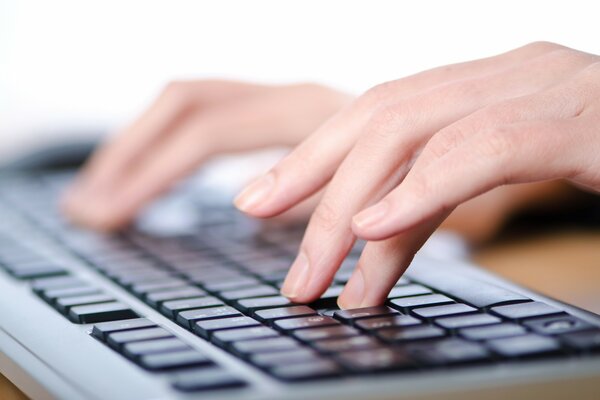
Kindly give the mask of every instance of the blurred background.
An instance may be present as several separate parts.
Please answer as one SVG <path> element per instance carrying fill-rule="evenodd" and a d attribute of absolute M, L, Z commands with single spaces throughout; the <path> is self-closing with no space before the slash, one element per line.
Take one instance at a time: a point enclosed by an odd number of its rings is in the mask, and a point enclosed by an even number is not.
<path fill-rule="evenodd" d="M 536 40 L 548 40 L 593 53 L 600 54 L 600 30 L 593 3 L 588 1 L 523 1 L 505 0 L 500 2 L 462 1 L 320 1 L 306 0 L 295 2 L 269 1 L 66 1 L 0 0 L 0 160 L 6 161 L 45 144 L 71 138 L 111 133 L 138 114 L 168 81 L 175 79 L 210 78 L 238 79 L 269 83 L 311 81 L 326 84 L 357 94 L 376 84 L 440 65 L 496 54 Z M 538 290 L 600 313 L 600 234 L 597 228 L 568 224 L 559 228 L 536 230 L 534 234 L 523 234 L 521 228 L 509 230 L 473 253 L 476 261 L 512 279 Z"/>

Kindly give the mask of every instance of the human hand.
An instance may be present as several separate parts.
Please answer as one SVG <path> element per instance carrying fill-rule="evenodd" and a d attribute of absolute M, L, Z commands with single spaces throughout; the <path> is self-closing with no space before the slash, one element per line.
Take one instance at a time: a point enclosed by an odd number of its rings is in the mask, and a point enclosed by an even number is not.
<path fill-rule="evenodd" d="M 326 87 L 310 84 L 279 86 L 269 86 L 227 81 L 190 81 L 171 83 L 137 121 L 96 152 L 65 197 L 63 203 L 64 212 L 74 221 L 100 230 L 114 230 L 128 223 L 145 204 L 169 188 L 178 180 L 191 172 L 210 156 L 220 153 L 241 151 L 276 145 L 295 145 L 349 101 L 349 97 Z"/>
<path fill-rule="evenodd" d="M 564 179 L 591 190 L 600 191 L 600 57 L 549 43 L 534 43 L 498 56 L 439 68 L 375 87 L 328 121 L 264 176 L 251 184 L 236 199 L 237 207 L 255 217 L 270 217 L 282 212 L 326 185 L 326 192 L 313 213 L 298 254 L 282 287 L 282 293 L 297 302 L 311 302 L 326 290 L 340 264 L 358 237 L 368 240 L 357 266 L 338 301 L 343 309 L 381 304 L 418 249 L 448 214 L 460 204 L 496 187 L 508 184 Z"/>

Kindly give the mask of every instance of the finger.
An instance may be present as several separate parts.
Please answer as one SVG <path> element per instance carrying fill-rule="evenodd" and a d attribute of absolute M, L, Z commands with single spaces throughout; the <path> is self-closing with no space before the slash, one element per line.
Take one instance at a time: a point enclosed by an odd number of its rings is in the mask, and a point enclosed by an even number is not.
<path fill-rule="evenodd" d="M 376 306 L 384 303 L 390 291 L 409 265 L 418 250 L 446 216 L 440 215 L 426 223 L 388 239 L 376 242 L 368 242 L 363 251 L 355 269 L 338 299 L 338 305 L 343 309 L 349 309 Z"/>
<path fill-rule="evenodd" d="M 569 128 L 568 121 L 528 121 L 492 128 L 473 136 L 437 160 L 422 168 L 415 165 L 402 184 L 371 209 L 362 213 L 377 213 L 377 218 L 360 216 L 363 220 L 353 226 L 355 232 L 360 236 L 375 240 L 397 234 L 425 221 L 441 212 L 449 212 L 463 202 L 500 185 L 538 181 L 560 177 L 560 172 L 567 168 L 561 153 L 569 144 Z"/>
<path fill-rule="evenodd" d="M 493 74 L 518 64 L 523 58 L 534 57 L 554 51 L 560 47 L 545 43 L 536 43 L 511 52 L 490 58 L 438 68 L 406 78 L 380 85 L 369 91 L 350 106 L 338 114 L 302 143 L 267 174 L 244 189 L 235 202 L 239 209 L 254 216 L 265 217 L 276 215 L 292 206 L 321 188 L 330 180 L 339 165 L 358 139 L 366 123 L 370 120 L 377 109 L 400 101 L 449 82 Z"/>

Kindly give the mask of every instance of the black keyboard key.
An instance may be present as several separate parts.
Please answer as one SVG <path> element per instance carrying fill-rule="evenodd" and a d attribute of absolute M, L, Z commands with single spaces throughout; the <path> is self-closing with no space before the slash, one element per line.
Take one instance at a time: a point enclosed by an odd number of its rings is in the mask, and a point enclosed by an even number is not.
<path fill-rule="evenodd" d="M 152 328 L 138 329 L 134 330 L 110 333 L 107 338 L 107 342 L 112 348 L 118 349 L 126 343 L 148 340 L 166 338 L 173 337 L 173 334 L 161 327 L 150 327 Z"/>
<path fill-rule="evenodd" d="M 502 322 L 501 318 L 488 314 L 472 314 L 462 316 L 439 318 L 435 320 L 436 324 L 446 329 L 456 329 L 476 326 L 496 324 Z"/>
<path fill-rule="evenodd" d="M 194 326 L 194 332 L 204 338 L 209 338 L 212 332 L 225 329 L 230 329 L 247 327 L 258 326 L 261 324 L 257 321 L 247 316 L 238 316 L 240 317 L 235 317 L 215 319 L 200 321 L 196 322 Z"/>
<path fill-rule="evenodd" d="M 226 280 L 208 283 L 204 285 L 205 289 L 212 292 L 216 292 L 244 288 L 261 284 L 259 280 L 253 277 L 248 276 L 245 276 L 234 279 Z"/>
<path fill-rule="evenodd" d="M 532 319 L 524 321 L 523 324 L 535 332 L 540 334 L 551 335 L 563 334 L 585 330 L 589 330 L 595 326 L 585 321 L 570 315 L 561 315 L 559 316 L 549 317 Z"/>
<path fill-rule="evenodd" d="M 268 297 L 263 297 L 242 299 L 237 301 L 237 307 L 244 312 L 251 313 L 257 310 L 276 307 L 289 306 L 294 304 L 290 300 L 282 296 L 270 296 Z"/>
<path fill-rule="evenodd" d="M 56 276 L 67 275 L 68 271 L 63 268 L 48 262 L 42 261 L 40 262 L 36 262 L 19 265 L 10 266 L 8 269 L 9 273 L 18 279 L 32 279 Z"/>
<path fill-rule="evenodd" d="M 155 292 L 159 292 L 165 290 L 181 288 L 187 287 L 187 282 L 181 279 L 177 278 L 170 278 L 155 282 L 143 283 L 135 284 L 131 286 L 130 291 L 134 294 L 138 296 L 143 297 L 148 293 Z"/>
<path fill-rule="evenodd" d="M 405 351 L 400 348 L 391 347 L 387 348 L 380 348 L 372 350 L 367 350 L 346 352 L 337 354 L 336 358 L 343 366 L 352 371 L 361 373 L 391 370 L 396 370 L 411 369 L 416 367 L 415 360 L 409 356 Z"/>
<path fill-rule="evenodd" d="M 299 363 L 304 363 L 321 359 L 321 356 L 315 351 L 307 347 L 294 347 L 294 350 L 287 350 L 265 353 L 258 353 L 250 355 L 249 360 L 252 364 L 262 368 L 270 368 L 281 365 L 291 365 Z M 239 342 L 240 345 L 247 342 Z"/>
<path fill-rule="evenodd" d="M 40 292 L 40 296 L 45 300 L 50 303 L 54 303 L 55 300 L 59 298 L 63 298 L 75 296 L 79 296 L 96 294 L 101 293 L 99 289 L 94 287 L 85 285 L 86 286 L 79 286 L 63 288 L 51 289 Z"/>
<path fill-rule="evenodd" d="M 294 350 L 302 347 L 297 341 L 289 337 L 275 337 L 275 338 L 251 340 L 243 340 L 232 343 L 231 347 L 232 351 L 242 356 L 250 354 L 265 353 Z"/>
<path fill-rule="evenodd" d="M 249 298 L 269 296 L 277 295 L 279 294 L 278 290 L 273 287 L 265 285 L 261 285 L 248 288 L 219 292 L 219 297 L 225 300 L 230 301 Z"/>
<path fill-rule="evenodd" d="M 526 329 L 522 326 L 512 323 L 499 323 L 501 324 L 460 329 L 459 332 L 461 336 L 471 340 L 484 340 L 500 338 L 521 335 L 526 333 Z"/>
<path fill-rule="evenodd" d="M 303 341 L 310 342 L 326 339 L 345 338 L 360 335 L 360 331 L 352 327 L 340 324 L 336 326 L 330 326 L 318 328 L 300 329 L 292 331 L 292 335 L 298 339 Z"/>
<path fill-rule="evenodd" d="M 199 288 L 191 286 L 184 286 L 174 289 L 161 291 L 149 293 L 146 295 L 145 300 L 151 307 L 157 308 L 165 301 L 186 299 L 193 298 L 201 297 L 206 295 L 205 291 Z"/>
<path fill-rule="evenodd" d="M 220 368 L 215 367 L 213 368 L 202 368 L 179 373 L 174 376 L 172 380 L 172 384 L 175 389 L 186 392 L 208 391 L 225 389 L 238 388 L 246 386 L 245 382 L 231 374 L 231 373 Z"/>
<path fill-rule="evenodd" d="M 410 278 L 418 281 L 423 284 L 452 297 L 457 298 L 464 302 L 479 308 L 486 308 L 498 305 L 524 301 L 528 301 L 528 298 L 517 293 L 483 281 L 477 281 L 470 277 L 462 276 L 458 274 L 440 272 L 434 274 L 424 271 L 417 270 L 411 272 Z"/>
<path fill-rule="evenodd" d="M 402 342 L 416 340 L 439 338 L 445 336 L 445 331 L 440 328 L 432 326 L 417 326 L 413 327 L 407 327 L 387 328 L 379 330 L 375 332 L 376 336 L 387 342 Z"/>
<path fill-rule="evenodd" d="M 190 346 L 174 336 L 173 338 L 167 338 L 161 339 L 127 343 L 123 347 L 123 353 L 127 358 L 136 359 L 141 356 L 145 355 L 169 352 L 190 349 Z"/>
<path fill-rule="evenodd" d="M 71 307 L 75 306 L 111 302 L 115 300 L 112 296 L 104 293 L 99 293 L 95 294 L 77 296 L 65 297 L 57 299 L 55 303 L 55 307 L 65 315 Z"/>
<path fill-rule="evenodd" d="M 315 341 L 310 344 L 319 351 L 325 353 L 332 353 L 355 350 L 370 350 L 382 347 L 381 343 L 373 337 L 364 335 L 359 335 L 346 338 L 331 339 Z"/>
<path fill-rule="evenodd" d="M 312 316 L 296 318 L 291 318 L 276 320 L 273 325 L 280 330 L 291 330 L 307 328 L 311 328 L 328 326 L 332 326 L 340 324 L 337 320 L 327 316 Z"/>
<path fill-rule="evenodd" d="M 214 332 L 212 336 L 211 341 L 221 347 L 225 347 L 228 343 L 237 341 L 257 339 L 265 339 L 279 337 L 279 333 L 271 328 L 263 326 L 246 328 L 223 330 Z"/>
<path fill-rule="evenodd" d="M 103 341 L 106 340 L 108 334 L 115 332 L 144 328 L 156 326 L 154 322 L 144 318 L 137 318 L 135 319 L 131 319 L 119 321 L 101 323 L 94 325 L 92 332 L 93 336 Z"/>
<path fill-rule="evenodd" d="M 435 306 L 419 308 L 413 310 L 412 313 L 422 318 L 435 318 L 445 316 L 463 314 L 471 313 L 478 311 L 472 307 L 465 304 L 455 303 L 457 304 L 452 304 Z"/>
<path fill-rule="evenodd" d="M 393 288 L 388 295 L 388 298 L 392 299 L 393 298 L 414 296 L 421 295 L 431 294 L 432 292 L 430 289 L 418 284 L 407 284 L 409 285 L 398 286 Z"/>
<path fill-rule="evenodd" d="M 169 370 L 207 365 L 212 364 L 211 360 L 205 355 L 194 349 L 188 349 L 164 353 L 145 355 L 139 358 L 139 364 L 144 368 L 155 371 L 160 370 Z"/>
<path fill-rule="evenodd" d="M 302 305 L 298 306 L 283 307 L 267 309 L 259 310 L 254 312 L 254 316 L 261 321 L 265 322 L 269 322 L 275 320 L 285 318 L 300 317 L 313 315 L 317 315 L 317 312 L 313 309 L 307 306 Z"/>
<path fill-rule="evenodd" d="M 600 350 L 600 329 L 596 329 L 592 330 L 579 332 L 569 333 L 561 336 L 561 338 L 568 346 L 577 350 L 584 351 L 595 351 Z"/>
<path fill-rule="evenodd" d="M 420 363 L 434 365 L 452 364 L 459 363 L 477 362 L 489 359 L 491 355 L 489 351 L 481 344 L 474 342 L 469 342 L 461 339 L 451 338 L 434 341 L 406 345 L 405 350 L 412 356 L 417 359 Z"/>
<path fill-rule="evenodd" d="M 394 307 L 398 308 L 403 311 L 408 311 L 413 308 L 420 307 L 438 305 L 454 303 L 455 301 L 444 295 L 438 294 L 432 294 L 428 295 L 418 296 L 398 298 L 390 300 L 390 304 Z"/>
<path fill-rule="evenodd" d="M 398 327 L 418 325 L 421 324 L 421 321 L 414 317 L 409 315 L 394 315 L 390 316 L 377 318 L 369 318 L 363 319 L 356 321 L 355 325 L 360 328 L 366 330 L 375 330 L 390 327 Z"/>
<path fill-rule="evenodd" d="M 225 304 L 222 301 L 216 298 L 211 296 L 206 297 L 192 298 L 187 299 L 173 300 L 163 302 L 161 309 L 162 313 L 170 318 L 174 318 L 179 312 L 187 310 L 211 307 L 220 306 Z"/>
<path fill-rule="evenodd" d="M 540 302 L 528 302 L 526 303 L 522 303 L 495 307 L 491 309 L 494 313 L 508 319 L 519 320 L 529 318 L 546 316 L 560 314 L 562 311 L 550 305 Z"/>
<path fill-rule="evenodd" d="M 195 321 L 231 317 L 243 315 L 239 311 L 229 306 L 222 306 L 220 307 L 213 307 L 190 310 L 180 312 L 177 316 L 177 322 L 181 325 L 188 329 L 193 329 L 193 324 Z"/>
<path fill-rule="evenodd" d="M 522 357 L 557 352 L 560 348 L 559 342 L 555 339 L 551 337 L 534 334 L 526 334 L 524 335 L 491 340 L 487 342 L 488 347 L 492 349 L 495 352 L 505 357 Z"/>
<path fill-rule="evenodd" d="M 102 322 L 113 321 L 123 319 L 139 318 L 139 316 L 127 306 L 119 302 L 112 302 L 108 303 L 104 303 L 91 305 L 76 306 L 71 308 L 69 312 L 69 317 L 73 322 L 82 324 Z"/>
<path fill-rule="evenodd" d="M 280 365 L 269 370 L 271 374 L 280 379 L 288 381 L 300 381 L 329 378 L 340 375 L 343 371 L 341 367 L 331 360 L 325 359 L 319 359 L 310 362 L 298 363 L 287 365 Z"/>
<path fill-rule="evenodd" d="M 345 310 L 341 310 L 334 312 L 334 318 L 342 321 L 348 323 L 350 323 L 357 319 L 382 316 L 398 314 L 398 311 L 386 306 L 378 306 L 376 307 L 370 307 L 354 309 Z"/>
<path fill-rule="evenodd" d="M 62 288 L 68 288 L 79 287 L 88 284 L 78 278 L 73 276 L 61 276 L 59 277 L 43 278 L 32 281 L 32 289 L 36 292 L 40 292 L 46 290 Z"/>

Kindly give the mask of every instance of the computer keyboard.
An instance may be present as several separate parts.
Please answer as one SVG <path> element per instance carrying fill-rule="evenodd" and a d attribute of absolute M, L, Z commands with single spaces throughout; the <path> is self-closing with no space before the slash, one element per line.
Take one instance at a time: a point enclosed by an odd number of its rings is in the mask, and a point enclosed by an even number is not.
<path fill-rule="evenodd" d="M 279 291 L 302 234 L 302 229 L 276 228 L 266 230 L 239 214 L 226 203 L 215 201 L 208 195 L 190 200 L 201 216 L 182 232 L 154 235 L 133 229 L 112 236 L 89 232 L 69 225 L 56 210 L 55 200 L 71 174 L 51 173 L 4 180 L 0 187 L 3 213 L 19 212 L 63 248 L 83 261 L 90 267 L 182 327 L 272 377 L 283 382 L 304 382 L 319 379 L 343 379 L 377 372 L 395 374 L 456 366 L 488 365 L 526 359 L 585 357 L 600 349 L 600 328 L 561 309 L 493 284 L 442 271 L 432 274 L 412 269 L 395 284 L 385 305 L 351 310 L 339 310 L 335 302 L 361 253 L 362 243 L 357 244 L 336 275 L 333 284 L 320 299 L 310 304 L 294 304 L 280 295 Z M 16 279 L 30 282 L 31 290 L 73 324 L 90 324 L 89 334 L 101 344 L 146 370 L 158 374 L 167 374 L 174 388 L 183 391 L 203 391 L 238 388 L 252 383 L 222 366 L 157 320 L 141 314 L 128 304 L 105 292 L 92 281 L 77 276 L 54 260 L 39 254 L 20 238 L 12 234 L 10 224 L 0 227 L 0 267 Z"/>

